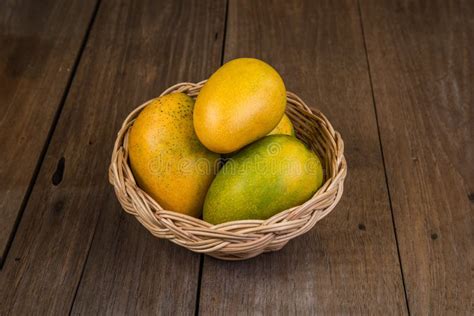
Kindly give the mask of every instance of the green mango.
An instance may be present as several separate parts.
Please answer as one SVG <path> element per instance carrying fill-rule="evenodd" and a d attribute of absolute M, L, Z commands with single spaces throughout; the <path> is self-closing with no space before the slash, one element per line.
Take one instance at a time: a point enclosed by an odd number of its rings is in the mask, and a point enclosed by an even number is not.
<path fill-rule="evenodd" d="M 269 135 L 247 146 L 230 159 L 217 174 L 208 191 L 205 199 L 203 211 L 203 219 L 212 224 L 218 224 L 230 221 L 250 219 L 266 219 L 286 209 L 302 204 L 312 197 L 323 182 L 323 170 L 319 158 L 300 141 L 294 137 L 286 135 Z"/>

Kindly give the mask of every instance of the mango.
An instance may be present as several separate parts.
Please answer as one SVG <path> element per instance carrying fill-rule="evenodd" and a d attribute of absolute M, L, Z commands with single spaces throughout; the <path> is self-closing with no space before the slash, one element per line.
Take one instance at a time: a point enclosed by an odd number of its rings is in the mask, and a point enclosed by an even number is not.
<path fill-rule="evenodd" d="M 279 134 L 286 135 L 295 136 L 295 133 L 293 125 L 291 121 L 288 116 L 284 114 L 278 125 L 268 134 L 266 135 L 275 135 Z M 226 161 L 233 156 L 239 152 L 237 151 L 238 152 L 234 152 L 226 154 L 222 154 L 221 157 L 222 158 Z"/>
<path fill-rule="evenodd" d="M 217 172 L 216 166 L 220 155 L 210 151 L 201 144 L 195 134 L 193 126 L 193 116 L 194 99 L 182 93 L 173 93 L 155 99 L 143 109 L 134 122 L 130 132 L 128 142 L 129 158 L 132 171 L 139 186 L 160 204 L 163 208 L 196 217 L 200 217 L 206 193 Z"/>
<path fill-rule="evenodd" d="M 210 187 L 205 199 L 203 211 L 203 219 L 212 224 L 218 224 L 230 221 L 249 219 L 266 219 L 286 209 L 302 204 L 314 195 L 323 182 L 323 171 L 319 157 L 296 138 L 288 135 L 270 135 L 259 140 L 243 149 L 229 160 L 218 173 Z"/>
<path fill-rule="evenodd" d="M 267 135 L 272 135 L 281 134 L 286 135 L 295 136 L 295 133 L 293 125 L 291 121 L 288 116 L 284 114 L 278 125 Z"/>
<path fill-rule="evenodd" d="M 230 153 L 238 150 L 271 132 L 279 123 L 284 113 L 286 105 L 286 91 L 284 83 L 277 71 L 263 61 L 252 58 L 239 58 L 226 63 L 213 74 L 201 90 L 197 98 L 194 113 L 194 127 L 197 135 L 202 144 L 212 151 L 219 153 Z"/>

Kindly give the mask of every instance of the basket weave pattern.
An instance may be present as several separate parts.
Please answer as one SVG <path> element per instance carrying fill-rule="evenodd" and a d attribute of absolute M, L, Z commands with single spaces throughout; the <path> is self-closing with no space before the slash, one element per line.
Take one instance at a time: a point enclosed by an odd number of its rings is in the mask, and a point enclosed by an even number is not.
<path fill-rule="evenodd" d="M 199 219 L 164 209 L 137 185 L 128 163 L 128 151 L 127 147 L 129 130 L 138 114 L 150 101 L 144 103 L 128 115 L 118 133 L 114 147 L 109 172 L 109 181 L 113 185 L 118 199 L 124 210 L 132 215 L 156 237 L 164 238 L 195 252 L 202 253 L 224 260 L 239 260 L 251 258 L 265 252 L 279 250 L 291 239 L 307 232 L 320 220 L 332 211 L 342 196 L 344 179 L 348 170 L 344 156 L 344 145 L 340 134 L 336 132 L 325 116 L 318 111 L 312 110 L 294 93 L 287 92 L 287 114 L 293 123 L 297 137 L 309 146 L 321 158 L 325 175 L 324 184 L 311 199 L 303 204 L 281 212 L 266 220 L 243 220 L 214 225 Z M 177 92 L 182 92 L 195 98 L 206 81 L 196 83 L 179 83 L 165 90 L 161 95 Z"/>

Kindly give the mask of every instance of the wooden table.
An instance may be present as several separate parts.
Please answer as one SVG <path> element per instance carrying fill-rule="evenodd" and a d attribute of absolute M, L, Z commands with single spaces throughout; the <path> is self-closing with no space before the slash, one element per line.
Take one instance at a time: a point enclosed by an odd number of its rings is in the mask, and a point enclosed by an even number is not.
<path fill-rule="evenodd" d="M 2 263 L 0 274 L 0 315 L 54 314 L 109 315 L 198 314 L 372 314 L 455 315 L 474 314 L 474 132 L 474 1 L 391 1 L 387 0 L 333 1 L 237 1 L 75 0 L 65 1 L 7 0 L 0 2 L 0 191 L 0 252 Z M 308 233 L 290 242 L 280 251 L 241 262 L 225 262 L 190 252 L 169 242 L 154 238 L 132 217 L 122 212 L 106 176 L 114 138 L 123 119 L 132 109 L 176 82 L 204 80 L 225 61 L 243 56 L 259 57 L 277 68 L 289 88 L 313 106 L 323 111 L 343 136 L 349 169 L 343 198 L 335 210 Z"/>

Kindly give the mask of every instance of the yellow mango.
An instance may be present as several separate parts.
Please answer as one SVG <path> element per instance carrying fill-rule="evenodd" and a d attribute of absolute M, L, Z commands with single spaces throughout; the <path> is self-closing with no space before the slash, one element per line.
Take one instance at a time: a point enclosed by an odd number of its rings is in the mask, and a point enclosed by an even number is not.
<path fill-rule="evenodd" d="M 195 134 L 193 126 L 193 116 L 194 99 L 182 93 L 173 93 L 154 100 L 142 110 L 131 128 L 128 141 L 129 158 L 132 171 L 139 186 L 160 204 L 165 209 L 197 217 L 201 215 L 202 207 L 206 193 L 217 171 L 216 166 L 220 155 L 210 151 L 201 144 Z"/>
<path fill-rule="evenodd" d="M 268 135 L 278 135 L 276 134 L 284 135 L 295 136 L 295 133 L 293 125 L 291 121 L 288 116 L 285 113 L 279 123 Z"/>
<path fill-rule="evenodd" d="M 252 58 L 239 58 L 226 63 L 213 74 L 201 90 L 197 98 L 194 113 L 194 127 L 197 135 L 202 144 L 212 151 L 219 153 L 230 153 L 236 151 L 271 132 L 279 123 L 284 113 L 286 104 L 286 91 L 284 83 L 277 71 L 263 61 Z"/>

